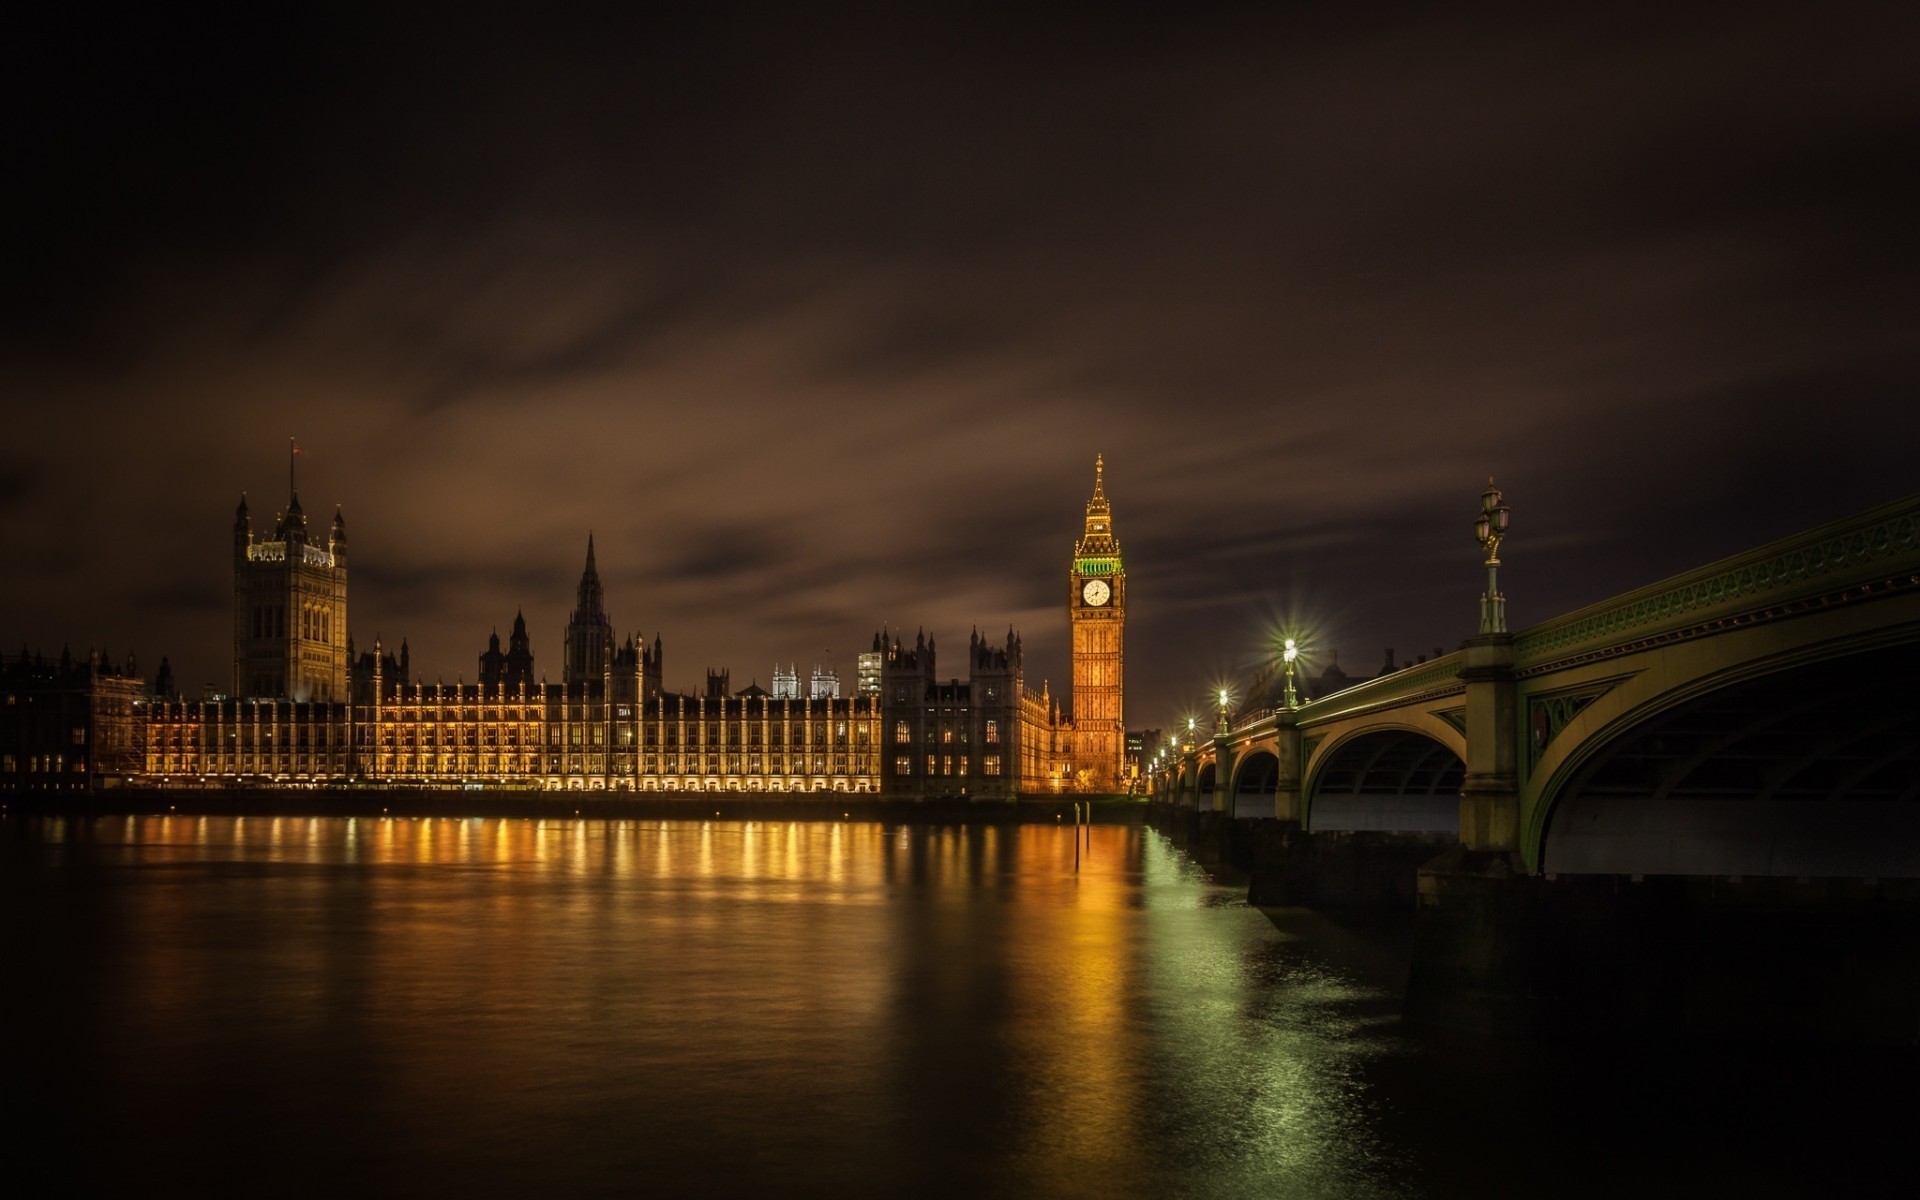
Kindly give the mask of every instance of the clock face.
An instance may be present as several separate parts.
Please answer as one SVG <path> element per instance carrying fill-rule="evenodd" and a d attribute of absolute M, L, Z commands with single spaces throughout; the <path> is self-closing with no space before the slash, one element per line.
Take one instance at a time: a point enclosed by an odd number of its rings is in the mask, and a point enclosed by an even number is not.
<path fill-rule="evenodd" d="M 1082 587 L 1082 597 L 1087 606 L 1098 607 L 1105 605 L 1111 597 L 1111 589 L 1108 583 L 1103 579 L 1096 578 L 1087 581 Z"/>

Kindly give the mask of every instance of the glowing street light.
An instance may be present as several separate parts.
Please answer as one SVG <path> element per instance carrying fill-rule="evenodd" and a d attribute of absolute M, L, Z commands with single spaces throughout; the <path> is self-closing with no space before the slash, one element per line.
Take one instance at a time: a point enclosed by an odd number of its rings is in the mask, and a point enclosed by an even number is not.
<path fill-rule="evenodd" d="M 1295 683 L 1295 665 L 1299 655 L 1298 645 L 1296 639 L 1288 638 L 1284 640 L 1283 653 L 1285 680 L 1284 707 L 1291 709 L 1298 707 L 1298 700 Z"/>
<path fill-rule="evenodd" d="M 1498 591 L 1497 576 L 1499 548 L 1509 528 L 1511 511 L 1490 476 L 1488 485 L 1481 498 L 1481 512 L 1475 522 L 1475 537 L 1483 549 L 1488 576 L 1487 587 L 1481 598 L 1481 618 L 1479 632 L 1483 634 L 1507 632 L 1503 595 Z"/>

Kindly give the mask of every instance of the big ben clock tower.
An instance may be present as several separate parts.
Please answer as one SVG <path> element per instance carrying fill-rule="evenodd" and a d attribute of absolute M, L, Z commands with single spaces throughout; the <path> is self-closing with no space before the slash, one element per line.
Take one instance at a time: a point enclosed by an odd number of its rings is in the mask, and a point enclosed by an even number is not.
<path fill-rule="evenodd" d="M 1126 580 L 1120 547 L 1113 531 L 1110 505 L 1104 493 L 1103 457 L 1096 455 L 1094 491 L 1087 505 L 1083 534 L 1076 544 L 1070 572 L 1070 598 L 1074 769 L 1088 789 L 1110 793 L 1122 787 L 1125 740 L 1123 711 L 1124 629 L 1126 610 Z"/>

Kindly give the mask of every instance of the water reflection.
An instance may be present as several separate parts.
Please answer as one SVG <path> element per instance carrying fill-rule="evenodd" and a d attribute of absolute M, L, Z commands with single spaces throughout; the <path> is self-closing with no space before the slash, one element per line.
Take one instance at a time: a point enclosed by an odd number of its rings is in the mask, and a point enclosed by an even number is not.
<path fill-rule="evenodd" d="M 1000 1195 L 1366 1193 L 1390 1189 L 1393 1162 L 1374 1147 L 1354 1063 L 1381 1051 L 1356 1009 L 1375 993 L 1306 968 L 1258 912 L 1219 906 L 1222 893 L 1158 839 L 1136 828 L 1095 827 L 1077 859 L 1072 828 L 885 827 L 875 824 L 154 817 L 10 824 L 7 886 L 45 915 L 29 936 L 16 924 L 5 949 L 37 986 L 9 1003 L 71 1035 L 63 1050 L 30 1056 L 27 1082 L 90 1112 L 87 1127 L 130 1148 L 89 1168 L 103 1187 L 127 1183 L 114 1164 L 138 1162 L 144 1179 L 199 1169 L 208 1131 L 273 1128 L 326 1132 L 326 1161 L 293 1189 L 322 1191 L 374 1169 L 431 1171 L 432 1191 L 727 1186 L 876 1193 L 918 1189 Z M 227 1153 L 270 1170 L 286 1144 L 242 1138 Z"/>

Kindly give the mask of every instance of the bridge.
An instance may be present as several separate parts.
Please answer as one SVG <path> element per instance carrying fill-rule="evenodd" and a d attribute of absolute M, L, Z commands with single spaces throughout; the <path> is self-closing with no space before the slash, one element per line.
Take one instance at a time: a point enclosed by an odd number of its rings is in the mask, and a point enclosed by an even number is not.
<path fill-rule="evenodd" d="M 1458 651 L 1296 706 L 1221 715 L 1211 735 L 1196 730 L 1152 782 L 1153 800 L 1231 819 L 1274 819 L 1309 832 L 1381 831 L 1455 836 L 1469 850 L 1510 854 L 1526 872 L 1878 878 L 1920 875 L 1920 675 L 1920 496 L 1913 496 L 1667 579 L 1523 630 L 1474 636 Z"/>
<path fill-rule="evenodd" d="M 1406 1017 L 1417 1022 L 1500 1030 L 1587 1032 L 1608 1026 L 1646 1033 L 1920 1044 L 1920 753 L 1920 494 L 1701 567 L 1519 631 L 1479 632 L 1456 651 L 1308 702 L 1220 712 L 1212 730 L 1194 729 L 1151 780 L 1153 821 L 1197 855 L 1246 869 L 1252 902 L 1277 905 L 1412 904 L 1416 918 Z"/>

